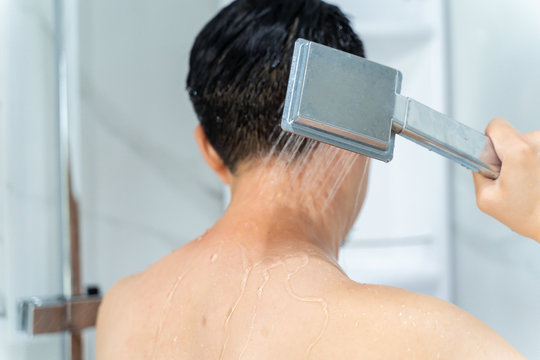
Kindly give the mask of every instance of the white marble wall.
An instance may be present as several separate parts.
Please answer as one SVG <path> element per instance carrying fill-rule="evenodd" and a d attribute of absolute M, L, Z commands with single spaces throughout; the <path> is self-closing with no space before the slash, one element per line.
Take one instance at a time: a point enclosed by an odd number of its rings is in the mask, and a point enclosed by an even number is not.
<path fill-rule="evenodd" d="M 98 0 L 80 3 L 81 122 L 81 197 L 84 275 L 85 282 L 99 284 L 105 292 L 120 277 L 140 271 L 170 251 L 193 239 L 206 230 L 221 213 L 221 187 L 218 180 L 205 165 L 199 155 L 193 136 L 196 119 L 185 89 L 189 52 L 195 35 L 217 10 L 217 0 L 208 0 L 189 3 L 170 0 L 153 1 L 133 0 L 114 1 Z"/>
<path fill-rule="evenodd" d="M 457 0 L 450 3 L 452 31 L 454 98 L 455 117 L 473 127 L 483 129 L 492 117 L 504 117 L 522 132 L 540 129 L 540 102 L 537 97 L 540 92 L 540 27 L 538 21 L 540 17 L 540 4 L 535 0 L 523 0 L 518 2 L 492 1 L 488 7 L 482 0 Z M 476 208 L 473 185 L 469 174 L 457 169 L 454 173 L 456 264 L 456 295 L 457 304 L 491 326 L 530 359 L 540 359 L 540 246 L 532 241 L 518 236 L 503 225 L 483 214 Z"/>

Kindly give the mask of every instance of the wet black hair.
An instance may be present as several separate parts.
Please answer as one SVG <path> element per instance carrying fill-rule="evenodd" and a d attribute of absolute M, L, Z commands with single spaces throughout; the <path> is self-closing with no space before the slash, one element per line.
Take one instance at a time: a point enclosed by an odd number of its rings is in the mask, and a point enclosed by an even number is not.
<path fill-rule="evenodd" d="M 268 154 L 279 138 L 276 148 L 277 152 L 282 149 L 289 135 L 280 137 L 280 125 L 294 45 L 297 38 L 307 39 L 360 56 L 364 56 L 363 44 L 351 27 L 349 21 L 339 8 L 318 0 L 237 0 L 220 11 L 202 30 L 197 37 L 191 51 L 187 88 L 199 120 L 209 141 L 230 171 L 234 174 L 240 162 Z"/>

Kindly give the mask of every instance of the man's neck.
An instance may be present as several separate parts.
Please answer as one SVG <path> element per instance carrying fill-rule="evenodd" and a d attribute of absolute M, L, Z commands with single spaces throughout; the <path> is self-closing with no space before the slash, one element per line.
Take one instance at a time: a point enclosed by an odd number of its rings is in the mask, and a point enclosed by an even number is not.
<path fill-rule="evenodd" d="M 268 249 L 283 248 L 294 250 L 317 251 L 333 262 L 337 261 L 338 251 L 344 237 L 343 231 L 333 228 L 334 224 L 322 215 L 318 217 L 316 212 L 307 210 L 298 204 L 302 200 L 293 197 L 283 198 L 284 194 L 277 191 L 269 191 L 265 189 L 245 187 L 241 190 L 237 189 L 233 194 L 232 199 L 225 213 L 210 231 L 217 233 L 234 235 L 237 241 L 246 241 L 250 249 L 260 249 L 264 251 Z"/>

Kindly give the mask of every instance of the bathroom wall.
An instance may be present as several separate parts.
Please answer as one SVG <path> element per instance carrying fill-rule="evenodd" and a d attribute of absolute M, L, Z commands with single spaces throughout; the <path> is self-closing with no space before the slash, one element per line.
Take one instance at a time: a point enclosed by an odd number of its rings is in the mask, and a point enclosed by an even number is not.
<path fill-rule="evenodd" d="M 447 300 L 452 300 L 452 275 L 450 243 L 450 212 L 448 170 L 449 165 L 447 160 L 397 136 L 394 158 L 389 164 L 374 160 L 371 164 L 368 194 L 362 211 L 340 253 L 340 264 L 350 278 L 359 282 L 391 285 L 434 296 Z M 447 111 L 447 95 L 446 30 L 445 1 L 410 0 L 333 0 L 328 2 L 337 5 L 349 18 L 353 27 L 364 42 L 367 58 L 400 70 L 404 77 L 402 93 L 443 112 Z M 222 0 L 223 5 L 228 4 L 231 0 Z"/>
<path fill-rule="evenodd" d="M 85 281 L 99 284 L 104 292 L 121 277 L 140 271 L 170 251 L 201 234 L 221 214 L 221 188 L 217 179 L 206 167 L 199 155 L 193 136 L 196 120 L 185 89 L 189 51 L 196 34 L 217 10 L 217 0 L 207 0 L 187 3 L 170 0 L 152 1 L 134 0 L 114 1 L 99 0 L 80 3 L 81 128 L 82 146 L 81 171 L 81 203 L 83 218 L 82 227 Z"/>
<path fill-rule="evenodd" d="M 0 262 L 0 266 L 5 274 L 3 287 L 6 307 L 6 318 L 0 318 L 0 359 L 20 360 L 43 358 L 57 359 L 61 357 L 62 335 L 43 336 L 33 339 L 16 331 L 16 301 L 33 296 L 55 296 L 60 294 L 61 286 L 58 205 L 57 153 L 56 99 L 53 0 L 6 0 L 0 3 L 2 7 L 1 24 L 3 35 L 0 52 L 1 63 L 0 74 L 0 151 L 1 160 L 0 197 L 2 203 L 0 229 L 3 245 Z"/>
<path fill-rule="evenodd" d="M 105 293 L 114 282 L 127 275 L 141 271 L 164 255 L 204 232 L 222 212 L 222 192 L 218 179 L 204 166 L 192 137 L 196 120 L 184 89 L 189 51 L 196 33 L 218 9 L 217 0 L 190 2 L 172 0 L 146 1 L 141 0 L 117 1 L 77 1 L 79 16 L 68 30 L 71 53 L 68 57 L 72 87 L 70 92 L 73 127 L 74 184 L 81 214 L 82 266 L 83 285 L 96 284 Z M 0 275 L 6 271 L 6 282 L 0 285 L 7 295 L 8 320 L 0 317 L 0 360 L 61 359 L 63 343 L 61 335 L 29 337 L 16 331 L 16 301 L 33 296 L 58 296 L 61 292 L 58 202 L 57 102 L 53 0 L 2 0 L 7 14 L 1 24 L 7 35 L 1 45 L 0 58 L 3 65 L 0 72 L 0 133 L 2 217 L 0 241 Z M 94 359 L 94 333 L 85 331 L 85 359 Z M 78 44 L 72 41 L 78 35 Z"/>
<path fill-rule="evenodd" d="M 4 212 L 2 199 L 4 195 L 4 192 L 0 190 L 0 337 L 4 338 L 6 337 L 5 333 L 7 325 L 6 322 L 6 283 L 7 279 L 5 273 L 6 272 L 5 265 L 1 265 L 5 262 L 5 242 L 3 230 L 3 214 Z M 5 57 L 0 55 L 0 143 L 1 144 L 5 141 L 3 124 L 3 110 L 2 103 L 4 96 L 5 70 Z M 5 15 L 6 9 L 5 2 L 0 2 L 0 53 L 4 53 L 6 46 L 6 39 L 5 35 L 6 31 L 5 20 Z M 0 144 L 0 182 L 2 185 L 4 176 L 4 167 L 1 165 L 5 163 L 5 156 Z M 0 360 L 6 357 L 2 342 L 0 345 Z"/>
<path fill-rule="evenodd" d="M 78 27 L 69 30 L 79 35 L 76 88 L 72 89 L 76 100 L 75 185 L 81 212 L 83 283 L 100 285 L 103 294 L 121 277 L 143 270 L 146 266 L 200 234 L 221 214 L 223 187 L 200 159 L 191 135 L 196 121 L 184 89 L 188 54 L 195 34 L 223 3 L 218 0 L 181 1 L 173 0 L 79 1 Z M 351 251 L 343 253 L 351 275 L 360 281 L 388 282 L 450 299 L 448 219 L 455 218 L 455 301 L 495 329 L 530 358 L 540 358 L 538 339 L 540 332 L 540 247 L 476 211 L 469 171 L 453 168 L 454 213 L 448 214 L 447 162 L 405 141 L 398 141 L 393 164 L 376 163 L 366 209 L 350 239 Z M 30 338 L 15 331 L 15 301 L 35 295 L 50 296 L 60 294 L 60 253 L 58 223 L 56 96 L 53 15 L 53 0 L 0 0 L 0 89 L 0 344 L 0 360 L 61 359 L 62 337 L 55 335 Z M 536 0 L 513 2 L 493 1 L 488 9 L 481 0 L 457 0 L 449 2 L 451 21 L 454 116 L 480 130 L 492 116 L 505 116 L 524 132 L 538 127 L 540 81 L 539 6 Z M 353 19 L 353 23 L 366 42 L 368 57 L 404 71 L 404 93 L 442 111 L 449 110 L 446 101 L 443 1 L 415 0 L 337 1 Z M 86 359 L 94 358 L 93 330 L 86 332 Z M 5 297 L 7 318 L 1 316 L 1 294 Z M 387 12 L 393 1 L 404 11 Z M 388 22 L 367 21 L 383 15 Z M 410 267 L 387 268 L 386 264 Z"/>
<path fill-rule="evenodd" d="M 6 313 L 5 304 L 5 285 L 6 281 L 5 274 L 5 267 L 0 265 L 0 319 L 5 318 Z M 2 118 L 3 114 L 2 105 L 2 100 L 4 96 L 4 90 L 2 84 L 5 82 L 4 77 L 4 73 L 1 69 L 5 69 L 5 61 L 4 57 L 0 56 L 0 143 L 3 143 Z M 0 51 L 1 52 L 5 51 L 5 44 L 6 40 L 5 35 L 5 25 L 1 25 L 1 24 L 5 24 L 5 3 L 0 1 Z M 4 262 L 5 246 L 5 242 L 2 230 L 3 224 L 1 219 L 3 219 L 2 193 L 0 190 L 0 261 Z M 4 175 L 3 167 L 0 165 L 0 184 Z M 3 164 L 5 155 L 0 154 L 0 164 Z"/>
<path fill-rule="evenodd" d="M 222 188 L 216 176 L 208 169 L 200 157 L 193 136 L 196 119 L 185 90 L 189 53 L 196 34 L 218 9 L 218 0 L 181 1 L 173 0 L 148 1 L 142 0 L 122 0 L 118 1 L 96 0 L 89 2 L 80 2 L 80 47 L 81 151 L 80 204 L 82 212 L 83 276 L 85 284 L 98 284 L 105 293 L 119 278 L 141 271 L 169 252 L 202 234 L 217 218 L 222 210 Z"/>
<path fill-rule="evenodd" d="M 540 24 L 540 3 L 536 0 L 505 1 L 499 0 L 491 1 L 488 7 L 483 0 L 456 0 L 450 1 L 454 114 L 456 118 L 477 129 L 483 129 L 492 117 L 505 117 L 521 132 L 540 130 Z M 475 205 L 473 184 L 470 175 L 456 168 L 453 173 L 455 248 L 456 300 L 458 305 L 488 324 L 530 359 L 540 359 L 540 245 L 516 234 L 504 226 L 480 212 Z"/>
<path fill-rule="evenodd" d="M 356 281 L 397 286 L 448 300 L 452 299 L 451 286 L 452 280 L 449 245 L 448 161 L 441 157 L 396 135 L 394 159 L 388 164 L 376 160 L 372 161 L 368 193 L 364 207 L 341 253 L 341 263 L 348 275 Z M 334 0 L 350 18 L 354 27 L 364 42 L 368 58 L 401 71 L 403 76 L 402 93 L 442 112 L 447 110 L 446 30 L 447 26 L 444 10 L 444 1 L 404 0 Z"/>

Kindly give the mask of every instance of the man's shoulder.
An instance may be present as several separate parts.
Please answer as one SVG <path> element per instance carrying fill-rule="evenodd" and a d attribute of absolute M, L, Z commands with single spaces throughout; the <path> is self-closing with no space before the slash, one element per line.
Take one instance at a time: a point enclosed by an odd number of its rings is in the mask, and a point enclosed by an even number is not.
<path fill-rule="evenodd" d="M 432 296 L 422 294 L 396 287 L 384 285 L 353 283 L 347 289 L 351 303 L 350 304 L 351 308 L 367 306 L 374 306 L 387 312 L 394 311 L 402 315 L 406 312 L 412 315 L 424 315 L 443 316 L 447 314 L 454 316 L 465 312 L 451 303 Z"/>
<path fill-rule="evenodd" d="M 386 324 L 385 332 L 394 331 L 401 334 L 405 331 L 409 333 L 427 331 L 432 334 L 438 330 L 437 325 L 442 323 L 449 319 L 458 320 L 462 318 L 471 316 L 451 303 L 434 297 L 391 286 L 367 284 L 353 283 L 347 286 L 340 302 L 343 308 L 348 310 L 350 317 L 364 319 L 369 323 L 378 322 Z"/>
<path fill-rule="evenodd" d="M 182 263 L 182 259 L 191 254 L 185 252 L 187 248 L 189 251 L 189 244 L 179 248 L 159 259 L 154 263 L 147 267 L 144 271 L 124 277 L 115 283 L 107 292 L 100 306 L 97 325 L 98 329 L 106 327 L 102 325 L 121 317 L 126 311 L 139 311 L 139 307 L 153 303 L 155 294 L 161 294 L 163 291 L 164 284 L 171 275 L 170 267 L 178 267 L 178 263 Z"/>
<path fill-rule="evenodd" d="M 396 354 L 408 354 L 412 358 L 505 358 L 509 359 L 522 358 L 514 348 L 488 326 L 470 314 L 449 302 L 433 297 L 390 286 L 361 284 L 355 283 L 347 286 L 340 302 L 345 312 L 341 326 L 347 327 L 351 343 L 358 343 L 359 338 L 377 339 L 378 345 L 387 344 L 386 348 L 390 357 Z M 381 351 L 381 346 L 375 346 L 374 351 Z"/>
<path fill-rule="evenodd" d="M 127 316 L 130 303 L 130 299 L 133 295 L 133 290 L 140 275 L 133 275 L 122 279 L 113 285 L 107 292 L 100 305 L 98 315 L 96 326 L 97 359 L 105 359 L 114 358 L 115 354 L 120 353 L 122 344 L 120 340 L 127 331 L 129 324 L 126 323 L 131 317 Z"/>
<path fill-rule="evenodd" d="M 126 309 L 126 305 L 128 305 L 129 301 L 127 301 L 133 297 L 133 292 L 136 287 L 136 283 L 140 281 L 141 274 L 135 274 L 121 279 L 117 282 L 108 290 L 99 307 L 98 318 L 96 327 L 100 330 L 107 327 L 109 323 L 114 322 L 117 317 L 121 316 L 121 312 Z"/>

